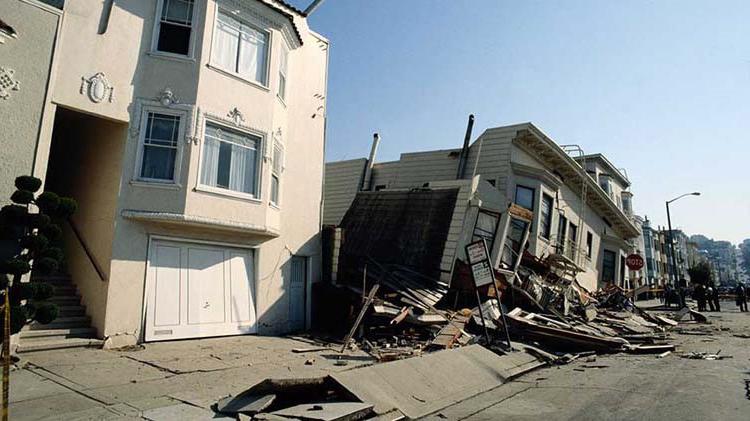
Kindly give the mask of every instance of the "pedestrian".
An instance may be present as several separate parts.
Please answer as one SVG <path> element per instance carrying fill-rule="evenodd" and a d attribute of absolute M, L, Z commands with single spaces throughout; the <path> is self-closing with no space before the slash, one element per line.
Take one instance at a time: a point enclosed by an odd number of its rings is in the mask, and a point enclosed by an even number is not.
<path fill-rule="evenodd" d="M 710 311 L 716 311 L 714 304 L 713 297 L 714 291 L 713 287 L 709 284 L 706 289 L 705 292 L 705 298 L 708 304 Z"/>
<path fill-rule="evenodd" d="M 736 304 L 740 307 L 740 311 L 743 312 L 749 311 L 747 309 L 747 302 L 746 291 L 745 287 L 743 283 L 738 283 L 735 289 L 736 299 Z"/>
<path fill-rule="evenodd" d="M 715 311 L 719 312 L 721 311 L 719 295 L 719 287 L 714 285 L 713 289 L 713 293 L 710 299 L 714 302 Z"/>
<path fill-rule="evenodd" d="M 672 289 L 669 283 L 666 283 L 663 292 L 663 301 L 665 305 L 665 307 L 669 308 L 671 299 Z"/>
<path fill-rule="evenodd" d="M 697 303 L 699 312 L 705 311 L 706 301 L 706 290 L 702 284 L 696 284 L 693 290 L 693 299 L 695 299 Z"/>

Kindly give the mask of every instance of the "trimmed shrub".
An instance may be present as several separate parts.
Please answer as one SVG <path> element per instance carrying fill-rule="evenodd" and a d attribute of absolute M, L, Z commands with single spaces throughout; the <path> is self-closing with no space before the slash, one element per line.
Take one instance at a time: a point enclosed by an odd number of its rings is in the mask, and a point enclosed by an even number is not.
<path fill-rule="evenodd" d="M 41 180 L 35 177 L 31 176 L 20 176 L 15 179 L 15 186 L 20 190 L 25 190 L 29 191 L 33 193 L 38 191 L 42 184 Z"/>

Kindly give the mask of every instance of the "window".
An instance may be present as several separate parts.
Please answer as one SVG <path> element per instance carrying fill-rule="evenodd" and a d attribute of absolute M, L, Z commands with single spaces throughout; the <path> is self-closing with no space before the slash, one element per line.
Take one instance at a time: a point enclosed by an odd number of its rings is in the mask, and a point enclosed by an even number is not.
<path fill-rule="evenodd" d="M 280 179 L 283 166 L 283 150 L 281 146 L 278 142 L 274 142 L 272 171 L 271 176 L 271 196 L 270 200 L 272 204 L 279 205 L 280 189 Z"/>
<path fill-rule="evenodd" d="M 501 263 L 507 268 L 514 268 L 517 261 L 521 256 L 522 253 L 521 246 L 528 223 L 518 219 L 512 218 L 509 224 L 509 229 L 501 256 Z"/>
<path fill-rule="evenodd" d="M 494 213 L 482 210 L 479 210 L 473 233 L 472 242 L 485 239 L 487 244 L 488 249 L 491 253 L 494 243 L 495 235 L 499 219 L 499 215 Z"/>
<path fill-rule="evenodd" d="M 556 253 L 563 254 L 565 250 L 566 237 L 567 227 L 567 219 L 564 215 L 560 214 L 558 221 L 558 229 L 557 236 Z"/>
<path fill-rule="evenodd" d="M 279 72 L 279 79 L 278 96 L 284 101 L 286 101 L 286 93 L 288 61 L 288 51 L 286 46 L 282 46 L 282 52 L 280 57 Z"/>
<path fill-rule="evenodd" d="M 192 27 L 192 23 L 194 0 L 163 0 L 161 4 L 162 5 L 157 25 L 157 35 L 156 50 L 158 51 L 188 56 L 190 52 L 190 46 Z"/>
<path fill-rule="evenodd" d="M 143 148 L 141 152 L 138 174 L 138 178 L 148 180 L 173 182 L 175 177 L 175 165 L 178 149 L 178 142 L 180 130 L 180 116 L 155 112 L 145 112 L 145 123 L 142 129 L 143 133 L 142 144 Z"/>
<path fill-rule="evenodd" d="M 517 185 L 516 188 L 515 199 L 515 203 L 525 208 L 530 210 L 534 210 L 534 189 L 519 185 Z"/>
<path fill-rule="evenodd" d="M 258 151 L 261 140 L 259 137 L 227 129 L 208 123 L 206 129 L 202 160 L 201 177 L 201 184 L 206 186 L 219 188 L 241 193 L 245 193 L 257 197 L 258 193 L 257 183 L 259 168 L 259 156 Z"/>
<path fill-rule="evenodd" d="M 569 246 L 567 250 L 567 256 L 575 261 L 576 256 L 577 238 L 577 226 L 572 223 L 569 223 L 568 233 L 569 241 Z"/>
<path fill-rule="evenodd" d="M 599 183 L 601 188 L 609 195 L 611 195 L 610 186 L 609 180 L 605 178 L 601 178 Z"/>
<path fill-rule="evenodd" d="M 386 185 L 376 185 L 374 189 L 376 191 L 380 191 L 385 189 L 386 187 Z"/>
<path fill-rule="evenodd" d="M 587 256 L 590 260 L 592 258 L 593 248 L 593 235 L 591 232 L 587 232 L 586 246 L 587 248 L 586 250 Z"/>
<path fill-rule="evenodd" d="M 602 267 L 602 271 L 601 278 L 603 282 L 614 282 L 615 278 L 615 274 L 616 256 L 615 252 L 608 250 L 603 250 Z"/>
<path fill-rule="evenodd" d="M 494 187 L 496 186 L 496 180 L 494 179 L 487 179 L 487 182 Z"/>
<path fill-rule="evenodd" d="M 552 219 L 553 199 L 551 196 L 544 194 L 543 193 L 541 207 L 540 234 L 544 239 L 549 239 L 551 234 Z"/>
<path fill-rule="evenodd" d="M 249 25 L 236 19 L 227 12 L 219 10 L 214 35 L 212 54 L 212 63 L 224 70 L 265 86 L 267 77 L 267 66 L 269 39 L 269 33 Z"/>

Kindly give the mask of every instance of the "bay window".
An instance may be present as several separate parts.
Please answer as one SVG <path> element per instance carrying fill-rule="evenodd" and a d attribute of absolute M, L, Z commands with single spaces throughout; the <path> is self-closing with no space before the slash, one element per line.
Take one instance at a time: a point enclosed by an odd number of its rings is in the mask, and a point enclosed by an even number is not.
<path fill-rule="evenodd" d="M 190 54 L 190 48 L 193 18 L 194 0 L 162 0 L 160 9 L 158 11 L 156 33 L 157 33 L 155 49 L 160 52 L 164 52 L 186 56 Z"/>
<path fill-rule="evenodd" d="M 258 194 L 259 160 L 260 156 L 258 152 L 262 140 L 260 137 L 229 129 L 208 123 L 206 127 L 201 166 L 200 183 L 205 186 L 250 195 L 257 198 Z"/>
<path fill-rule="evenodd" d="M 270 33 L 239 20 L 226 11 L 219 9 L 215 26 L 212 51 L 212 64 L 224 71 L 229 72 L 243 78 L 267 86 L 267 69 Z"/>

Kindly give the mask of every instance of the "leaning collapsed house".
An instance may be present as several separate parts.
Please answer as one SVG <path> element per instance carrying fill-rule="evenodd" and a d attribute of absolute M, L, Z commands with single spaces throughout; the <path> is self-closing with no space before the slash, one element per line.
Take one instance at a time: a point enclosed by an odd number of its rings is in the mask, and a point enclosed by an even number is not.
<path fill-rule="evenodd" d="M 639 236 L 639 227 L 635 224 L 632 209 L 632 199 L 627 178 L 602 155 L 584 155 L 578 147 L 561 147 L 530 122 L 515 125 L 488 129 L 471 144 L 463 148 L 401 154 L 399 161 L 376 163 L 372 153 L 370 159 L 357 159 L 326 164 L 323 225 L 339 226 L 359 191 L 409 190 L 428 187 L 454 180 L 469 180 L 479 177 L 478 185 L 492 186 L 506 203 L 515 203 L 534 212 L 527 252 L 540 258 L 552 256 L 575 272 L 575 280 L 590 292 L 608 283 L 627 286 L 631 275 L 625 266 L 625 257 L 635 249 L 632 240 Z M 442 271 L 451 271 L 455 262 L 443 262 Z M 474 230 L 474 225 L 464 224 L 462 230 Z"/>

